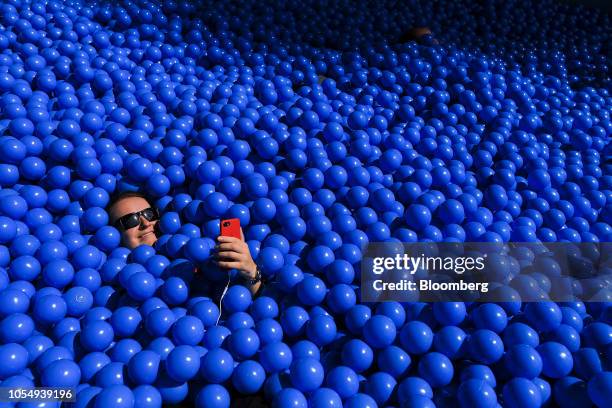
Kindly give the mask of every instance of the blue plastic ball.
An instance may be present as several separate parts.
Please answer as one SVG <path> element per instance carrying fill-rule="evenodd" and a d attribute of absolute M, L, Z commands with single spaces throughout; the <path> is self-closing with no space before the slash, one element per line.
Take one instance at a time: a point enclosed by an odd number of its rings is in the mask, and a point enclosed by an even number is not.
<path fill-rule="evenodd" d="M 553 388 L 553 396 L 555 401 L 562 407 L 577 406 L 582 406 L 590 404 L 588 392 L 587 383 L 575 377 L 567 376 L 555 381 Z"/>
<path fill-rule="evenodd" d="M 58 360 L 48 365 L 44 370 L 42 374 L 41 381 L 42 385 L 46 387 L 56 387 L 69 388 L 76 387 L 79 383 L 81 379 L 81 371 L 78 364 L 73 361 L 62 359 L 64 360 Z"/>
<path fill-rule="evenodd" d="M 306 332 L 309 339 L 319 346 L 324 346 L 332 342 L 336 336 L 337 330 L 336 325 L 332 317 L 324 315 L 318 315 L 308 321 Z"/>
<path fill-rule="evenodd" d="M 439 323 L 445 325 L 459 325 L 465 318 L 467 316 L 465 304 L 462 302 L 437 302 L 433 304 L 433 310 L 434 316 Z"/>
<path fill-rule="evenodd" d="M 129 337 L 135 334 L 142 320 L 142 317 L 138 310 L 132 307 L 125 306 L 119 308 L 114 311 L 110 321 L 111 325 L 112 325 L 115 336 L 125 337 Z"/>
<path fill-rule="evenodd" d="M 333 390 L 329 388 L 322 387 L 312 392 L 309 397 L 309 402 L 310 406 L 313 406 L 329 408 L 342 407 L 342 401 L 339 395 Z"/>
<path fill-rule="evenodd" d="M 546 342 L 539 345 L 536 349 L 541 357 L 542 363 L 542 372 L 547 376 L 553 378 L 560 378 L 569 374 L 573 367 L 573 358 L 571 352 L 562 344 L 555 342 Z"/>
<path fill-rule="evenodd" d="M 247 328 L 241 328 L 232 333 L 228 340 L 228 346 L 234 358 L 239 361 L 245 360 L 253 356 L 259 348 L 260 344 L 259 338 L 254 330 Z"/>
<path fill-rule="evenodd" d="M 298 408 L 304 408 L 308 407 L 308 403 L 304 394 L 296 389 L 292 388 L 285 388 L 274 396 L 272 407 L 283 407 L 290 406 Z"/>
<path fill-rule="evenodd" d="M 412 354 L 424 354 L 429 350 L 433 342 L 434 337 L 431 328 L 423 322 L 415 320 L 407 323 L 402 329 L 399 336 L 402 347 L 408 352 Z"/>
<path fill-rule="evenodd" d="M 497 404 L 497 398 L 494 389 L 489 384 L 482 380 L 474 379 L 469 379 L 460 385 L 457 392 L 459 401 L 461 407 L 495 407 Z"/>
<path fill-rule="evenodd" d="M 402 380 L 398 386 L 397 395 L 398 401 L 403 404 L 409 401 L 413 397 L 420 397 L 424 398 L 429 399 L 433 398 L 433 392 L 431 387 L 429 383 L 422 378 L 418 377 L 407 377 Z"/>
<path fill-rule="evenodd" d="M 463 355 L 465 351 L 465 347 L 467 335 L 463 330 L 455 326 L 445 326 L 436 333 L 434 337 L 434 349 L 452 359 Z"/>
<path fill-rule="evenodd" d="M 376 315 L 367 321 L 363 329 L 364 338 L 369 345 L 374 348 L 383 348 L 392 344 L 396 336 L 396 327 L 391 319 L 382 315 Z"/>
<path fill-rule="evenodd" d="M 172 305 L 179 305 L 186 301 L 188 297 L 188 293 L 189 289 L 184 280 L 178 277 L 169 277 L 164 283 L 161 289 L 162 298 L 168 303 Z"/>
<path fill-rule="evenodd" d="M 412 204 L 406 209 L 405 218 L 406 225 L 412 229 L 419 231 L 430 225 L 432 217 L 430 209 L 423 205 L 419 204 Z"/>
<path fill-rule="evenodd" d="M 313 343 L 307 340 L 300 340 L 293 345 L 291 349 L 292 349 L 293 356 L 294 360 L 300 358 L 314 358 L 318 360 L 320 359 L 320 351 L 318 347 Z"/>
<path fill-rule="evenodd" d="M 67 306 L 65 300 L 60 296 L 53 294 L 39 297 L 34 303 L 33 316 L 39 323 L 48 324 L 55 323 L 64 318 L 67 312 Z"/>
<path fill-rule="evenodd" d="M 265 319 L 271 319 L 277 317 L 279 313 L 279 309 L 276 301 L 272 298 L 265 296 L 260 296 L 254 300 L 250 306 L 250 313 L 256 322 Z"/>
<path fill-rule="evenodd" d="M 366 394 L 372 397 L 378 405 L 384 404 L 391 399 L 394 390 L 397 384 L 397 382 L 393 376 L 383 372 L 378 372 L 370 376 L 364 390 Z"/>
<path fill-rule="evenodd" d="M 111 359 L 105 353 L 99 352 L 93 352 L 87 354 L 79 361 L 79 365 L 81 372 L 81 379 L 88 382 L 94 379 L 97 373 L 105 366 L 111 363 Z"/>
<path fill-rule="evenodd" d="M 497 384 L 495 376 L 492 370 L 488 366 L 482 365 L 478 365 L 474 364 L 469 366 L 462 371 L 460 377 L 461 381 L 466 381 L 470 379 L 475 379 L 484 381 L 492 387 L 495 388 Z"/>
<path fill-rule="evenodd" d="M 35 323 L 28 315 L 20 313 L 15 313 L 7 316 L 0 323 L 0 338 L 3 343 L 22 343 L 29 338 L 33 334 L 35 327 Z"/>
<path fill-rule="evenodd" d="M 504 385 L 503 392 L 504 403 L 511 407 L 539 407 L 541 404 L 541 395 L 536 385 L 528 379 L 519 377 L 513 379 Z"/>
<path fill-rule="evenodd" d="M 308 313 L 302 308 L 298 306 L 291 306 L 285 310 L 281 317 L 280 321 L 284 331 L 287 335 L 292 337 L 297 336 L 304 332 L 306 328 L 306 323 L 309 319 Z"/>
<path fill-rule="evenodd" d="M 153 384 L 157 377 L 160 361 L 160 356 L 153 351 L 147 350 L 142 350 L 134 355 L 128 362 L 128 373 L 132 381 L 133 381 L 137 384 Z"/>
<path fill-rule="evenodd" d="M 204 326 L 201 321 L 201 320 L 193 316 L 183 316 L 175 322 L 172 328 L 172 336 L 173 340 L 176 345 L 188 345 L 195 346 L 202 340 L 204 333 Z"/>
<path fill-rule="evenodd" d="M 191 314 L 199 319 L 205 327 L 209 327 L 214 325 L 216 323 L 219 316 L 219 309 L 216 304 L 209 300 L 201 300 L 203 301 L 196 302 L 191 309 Z"/>
<path fill-rule="evenodd" d="M 251 293 L 247 288 L 241 285 L 235 285 L 230 287 L 224 297 L 222 302 L 224 311 L 226 311 L 231 314 L 231 313 L 242 312 L 247 310 L 252 301 Z"/>
<path fill-rule="evenodd" d="M 612 383 L 612 374 L 608 371 L 604 371 L 594 376 L 588 383 L 588 394 L 592 402 L 599 407 L 603 407 L 607 405 L 610 400 L 610 390 L 611 390 L 610 386 Z"/>
<path fill-rule="evenodd" d="M 529 326 L 523 323 L 518 322 L 508 325 L 504 330 L 502 334 L 503 342 L 506 347 L 511 347 L 518 344 L 526 344 L 536 348 L 539 344 L 539 338 L 538 333 Z"/>
<path fill-rule="evenodd" d="M 295 388 L 303 392 L 308 392 L 313 391 L 320 387 L 324 379 L 324 371 L 322 365 L 316 360 L 312 358 L 298 358 L 291 363 L 290 371 L 291 382 Z"/>
<path fill-rule="evenodd" d="M 395 377 L 400 377 L 407 370 L 411 363 L 411 359 L 408 353 L 396 346 L 392 345 L 380 351 L 377 356 L 377 363 L 381 371 L 386 372 Z"/>
<path fill-rule="evenodd" d="M 283 371 L 289 368 L 293 358 L 293 354 L 289 346 L 281 342 L 277 342 L 275 343 L 271 343 L 262 348 L 259 357 L 262 367 L 269 373 L 274 373 Z"/>
<path fill-rule="evenodd" d="M 300 301 L 304 304 L 309 306 L 313 306 L 318 304 L 322 302 L 325 297 L 326 291 L 326 287 L 323 281 L 319 278 L 315 276 L 306 276 L 301 282 L 297 284 L 297 295 Z"/>
<path fill-rule="evenodd" d="M 160 393 L 157 389 L 150 385 L 140 385 L 140 386 L 133 388 L 134 400 L 134 405 L 137 406 L 156 408 L 162 406 L 162 398 Z"/>
<path fill-rule="evenodd" d="M 332 263 L 336 259 L 333 252 L 330 248 L 321 245 L 317 245 L 310 250 L 307 256 L 307 262 L 309 267 L 314 271 L 320 271 Z"/>
<path fill-rule="evenodd" d="M 419 370 L 419 374 L 433 387 L 439 387 L 449 384 L 452 379 L 454 372 L 453 364 L 445 355 L 435 352 L 424 355 L 420 360 L 418 368 Z"/>
<path fill-rule="evenodd" d="M 340 397 L 344 399 L 356 394 L 359 389 L 359 382 L 356 373 L 350 368 L 343 366 L 336 366 L 327 373 L 325 382 L 327 386 L 337 392 Z"/>
<path fill-rule="evenodd" d="M 115 384 L 103 389 L 96 397 L 94 406 L 97 407 L 114 406 L 123 408 L 124 407 L 130 407 L 134 406 L 134 395 L 128 387 L 124 385 Z"/>
<path fill-rule="evenodd" d="M 234 369 L 234 361 L 230 353 L 225 350 L 218 348 L 210 349 L 202 358 L 200 362 L 200 376 L 207 381 L 211 383 L 221 383 L 230 378 Z"/>
<path fill-rule="evenodd" d="M 155 279 L 153 275 L 147 272 L 136 272 L 129 277 L 126 283 L 126 288 L 129 295 L 134 299 L 139 301 L 143 301 L 148 299 L 152 297 L 157 289 Z"/>
<path fill-rule="evenodd" d="M 235 369 L 232 375 L 232 382 L 235 388 L 240 392 L 244 394 L 254 394 L 262 387 L 265 380 L 265 372 L 259 363 L 252 360 L 246 360 L 239 364 Z"/>
<path fill-rule="evenodd" d="M 165 361 L 165 365 L 168 376 L 179 383 L 182 383 L 187 381 L 194 377 L 198 373 L 200 366 L 200 357 L 197 351 L 192 346 L 186 345 L 179 345 L 172 350 L 168 355 Z"/>
<path fill-rule="evenodd" d="M 195 401 L 195 406 L 199 408 L 207 407 L 218 408 L 228 408 L 230 405 L 230 401 L 231 401 L 229 392 L 222 386 L 217 384 L 210 384 L 205 386 L 200 390 L 196 396 Z"/>
<path fill-rule="evenodd" d="M 540 375 L 543 367 L 542 360 L 538 352 L 531 346 L 524 344 L 518 344 L 509 349 L 504 356 L 504 360 L 505 366 L 511 374 L 517 377 L 523 377 L 532 380 Z"/>
<path fill-rule="evenodd" d="M 499 333 L 503 331 L 507 323 L 507 315 L 503 308 L 493 303 L 480 305 L 472 311 L 471 316 L 475 326 L 479 329 L 487 329 Z"/>
<path fill-rule="evenodd" d="M 371 366 L 374 357 L 372 349 L 364 342 L 358 339 L 349 340 L 343 347 L 341 355 L 342 363 L 359 373 L 367 369 Z"/>
<path fill-rule="evenodd" d="M 468 346 L 470 355 L 477 361 L 486 364 L 490 364 L 496 362 L 502 357 L 504 350 L 504 345 L 500 337 L 495 332 L 485 329 L 479 329 L 472 333 L 468 339 Z"/>
<path fill-rule="evenodd" d="M 105 351 L 114 339 L 114 332 L 112 326 L 108 323 L 104 321 L 92 321 L 83 325 L 80 340 L 83 347 L 89 351 Z"/>
<path fill-rule="evenodd" d="M 531 302 L 526 305 L 525 310 L 525 315 L 531 325 L 539 331 L 546 332 L 557 328 L 561 324 L 562 316 L 560 308 L 554 302 Z"/>
<path fill-rule="evenodd" d="M 4 380 L 9 377 L 20 374 L 28 366 L 28 352 L 26 348 L 16 343 L 8 343 L 0 346 L 0 356 L 4 363 L 0 369 L 0 379 Z"/>

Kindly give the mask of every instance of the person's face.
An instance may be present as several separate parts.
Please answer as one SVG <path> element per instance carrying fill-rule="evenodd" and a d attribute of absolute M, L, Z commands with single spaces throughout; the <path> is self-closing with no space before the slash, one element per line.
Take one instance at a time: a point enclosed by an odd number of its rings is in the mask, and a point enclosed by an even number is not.
<path fill-rule="evenodd" d="M 139 226 L 125 230 L 119 226 L 119 230 L 121 231 L 123 244 L 129 248 L 132 249 L 144 244 L 152 246 L 157 240 L 154 228 L 158 220 L 149 221 L 141 215 L 139 219 L 140 221 Z M 127 197 L 116 202 L 111 208 L 110 213 L 111 223 L 113 224 L 120 218 L 128 214 L 138 212 L 151 207 L 151 204 L 147 202 L 144 198 L 138 197 Z"/>
<path fill-rule="evenodd" d="M 427 27 L 417 27 L 412 29 L 412 33 L 415 38 L 418 39 L 427 35 L 432 35 L 432 31 Z"/>

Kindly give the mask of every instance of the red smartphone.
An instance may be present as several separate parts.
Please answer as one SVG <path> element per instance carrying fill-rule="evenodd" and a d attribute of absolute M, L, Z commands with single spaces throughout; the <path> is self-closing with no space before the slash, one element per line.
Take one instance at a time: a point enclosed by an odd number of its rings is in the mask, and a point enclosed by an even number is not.
<path fill-rule="evenodd" d="M 236 238 L 241 239 L 240 226 L 240 220 L 237 218 L 230 219 L 221 219 L 220 235 L 223 236 L 235 237 Z"/>

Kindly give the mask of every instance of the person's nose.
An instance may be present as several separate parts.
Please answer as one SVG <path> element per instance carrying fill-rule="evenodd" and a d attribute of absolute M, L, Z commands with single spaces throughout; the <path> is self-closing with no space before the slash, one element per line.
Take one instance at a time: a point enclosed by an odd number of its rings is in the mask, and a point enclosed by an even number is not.
<path fill-rule="evenodd" d="M 140 229 L 145 229 L 149 227 L 152 223 L 152 222 L 148 220 L 143 216 L 141 214 L 140 219 Z"/>

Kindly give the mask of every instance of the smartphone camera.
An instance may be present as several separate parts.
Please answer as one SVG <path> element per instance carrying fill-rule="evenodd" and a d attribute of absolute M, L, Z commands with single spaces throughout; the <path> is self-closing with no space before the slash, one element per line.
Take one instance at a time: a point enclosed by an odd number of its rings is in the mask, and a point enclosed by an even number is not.
<path fill-rule="evenodd" d="M 230 226 L 230 222 L 228 221 L 226 221 L 223 223 L 223 227 L 228 227 Z"/>

